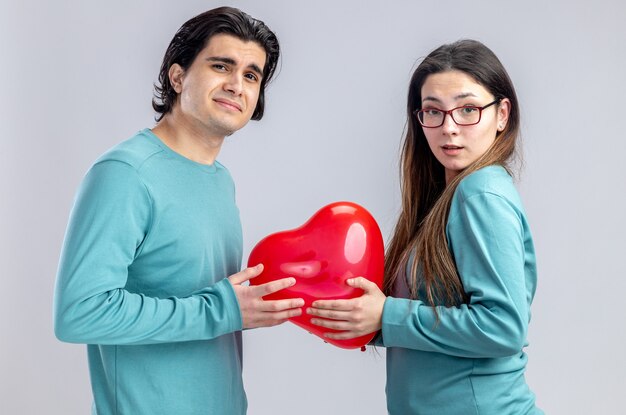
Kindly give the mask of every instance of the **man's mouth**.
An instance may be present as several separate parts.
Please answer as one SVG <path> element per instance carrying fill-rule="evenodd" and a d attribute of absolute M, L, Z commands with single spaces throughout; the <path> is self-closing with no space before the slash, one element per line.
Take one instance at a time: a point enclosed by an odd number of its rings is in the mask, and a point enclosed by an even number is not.
<path fill-rule="evenodd" d="M 216 98 L 218 99 L 214 99 L 214 101 L 221 105 L 232 109 L 237 111 L 241 111 L 241 106 L 237 103 L 236 102 L 221 98 Z"/>

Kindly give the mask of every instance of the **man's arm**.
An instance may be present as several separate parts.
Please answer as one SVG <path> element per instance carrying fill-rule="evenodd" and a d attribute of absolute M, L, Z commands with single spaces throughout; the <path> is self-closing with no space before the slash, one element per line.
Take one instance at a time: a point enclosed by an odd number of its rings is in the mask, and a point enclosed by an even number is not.
<path fill-rule="evenodd" d="M 59 339 L 69 342 L 95 344 L 141 344 L 210 339 L 242 329 L 252 315 L 262 313 L 264 318 L 252 317 L 254 327 L 277 324 L 300 310 L 290 310 L 296 302 L 285 302 L 278 304 L 267 304 L 260 297 L 264 290 L 277 290 L 289 285 L 289 279 L 265 288 L 239 286 L 240 282 L 253 277 L 255 272 L 244 271 L 233 276 L 233 282 L 226 279 L 183 297 L 158 298 L 126 290 L 128 270 L 142 248 L 142 244 L 150 229 L 152 210 L 150 195 L 132 166 L 121 162 L 109 161 L 97 164 L 90 170 L 79 190 L 71 216 L 60 262 L 55 291 L 54 312 L 55 333 Z"/>

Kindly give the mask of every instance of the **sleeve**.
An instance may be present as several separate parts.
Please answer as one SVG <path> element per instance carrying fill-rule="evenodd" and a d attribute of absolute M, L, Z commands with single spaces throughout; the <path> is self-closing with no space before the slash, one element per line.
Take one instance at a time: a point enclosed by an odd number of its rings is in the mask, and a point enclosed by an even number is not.
<path fill-rule="evenodd" d="M 242 329 L 242 321 L 237 299 L 230 282 L 226 279 L 183 298 L 155 298 L 125 290 L 129 267 L 142 246 L 142 242 L 149 232 L 152 205 L 149 193 L 133 167 L 119 161 L 107 161 L 95 164 L 87 174 L 78 192 L 67 229 L 57 276 L 54 298 L 54 320 L 55 334 L 60 340 L 73 343 L 129 345 L 210 339 Z"/>
<path fill-rule="evenodd" d="M 479 193 L 462 202 L 459 213 L 448 222 L 448 238 L 464 288 L 469 297 L 469 302 L 458 307 L 436 307 L 441 320 L 437 322 L 433 307 L 421 301 L 388 297 L 383 312 L 382 336 L 385 347 L 398 347 L 442 353 L 460 357 L 481 358 L 510 356 L 521 351 L 525 345 L 529 316 L 529 302 L 525 285 L 525 257 L 523 227 L 519 210 L 501 196 L 490 193 Z"/>

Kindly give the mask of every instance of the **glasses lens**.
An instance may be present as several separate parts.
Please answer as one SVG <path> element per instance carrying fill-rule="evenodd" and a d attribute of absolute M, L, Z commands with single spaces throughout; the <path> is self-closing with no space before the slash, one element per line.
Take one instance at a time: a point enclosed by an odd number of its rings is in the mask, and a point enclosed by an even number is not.
<path fill-rule="evenodd" d="M 455 122 L 459 125 L 472 125 L 478 123 L 480 120 L 481 111 L 480 108 L 472 106 L 468 106 L 464 107 L 458 108 L 452 111 L 452 116 Z"/>
<path fill-rule="evenodd" d="M 436 109 L 426 109 L 418 111 L 418 118 L 421 124 L 426 127 L 437 127 L 441 125 L 444 117 L 444 112 Z"/>

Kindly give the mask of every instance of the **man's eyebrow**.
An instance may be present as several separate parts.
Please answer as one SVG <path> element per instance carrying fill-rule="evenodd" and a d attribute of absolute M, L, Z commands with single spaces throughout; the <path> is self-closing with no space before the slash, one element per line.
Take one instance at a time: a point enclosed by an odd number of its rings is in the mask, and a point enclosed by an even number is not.
<path fill-rule="evenodd" d="M 227 57 L 216 56 L 212 56 L 205 59 L 208 61 L 213 62 L 219 62 L 224 63 L 230 65 L 236 65 L 237 63 L 234 59 Z M 253 63 L 249 65 L 248 64 L 248 68 L 252 70 L 258 74 L 259 76 L 263 76 L 263 72 L 261 68 L 257 65 Z"/>
<path fill-rule="evenodd" d="M 253 63 L 253 64 L 248 65 L 248 68 L 252 70 L 258 74 L 258 75 L 262 77 L 263 75 L 263 71 L 257 65 Z"/>
<path fill-rule="evenodd" d="M 232 65 L 236 64 L 236 62 L 234 59 L 226 57 L 215 56 L 211 56 L 206 58 L 207 61 L 216 62 L 220 62 Z"/>

